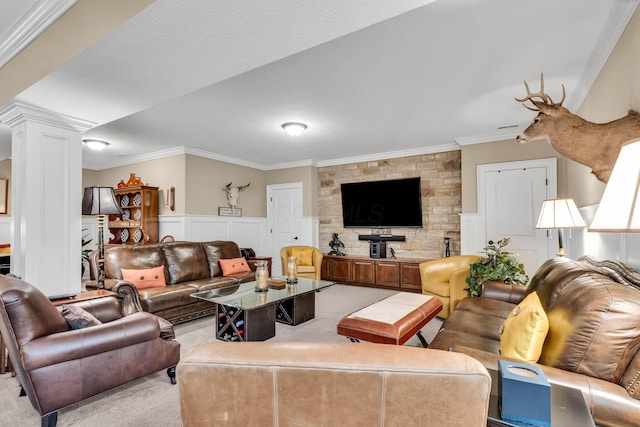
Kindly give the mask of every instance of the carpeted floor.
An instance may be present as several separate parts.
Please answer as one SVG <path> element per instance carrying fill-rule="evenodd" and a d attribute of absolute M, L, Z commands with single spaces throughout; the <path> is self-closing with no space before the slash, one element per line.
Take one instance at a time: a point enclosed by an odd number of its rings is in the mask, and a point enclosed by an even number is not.
<path fill-rule="evenodd" d="M 141 426 L 181 426 L 177 386 L 171 386 L 167 374 L 162 371 L 58 411 L 58 426 L 98 427 Z M 341 285 L 335 285 L 316 294 L 316 318 L 295 327 L 281 324 L 276 324 L 276 336 L 270 340 L 279 341 L 346 341 L 345 337 L 336 334 L 336 323 L 344 316 L 396 292 L 388 290 Z M 32 407 L 27 397 L 18 397 L 19 387 L 16 379 L 9 374 L 0 375 L 0 426 L 25 427 L 34 427 L 40 425 L 40 416 Z M 213 316 L 175 326 L 175 331 L 183 354 L 190 348 L 199 343 L 213 340 L 214 329 Z M 422 330 L 425 338 L 430 341 L 442 323 L 437 317 Z M 414 337 L 404 345 L 420 346 L 419 340 Z"/>

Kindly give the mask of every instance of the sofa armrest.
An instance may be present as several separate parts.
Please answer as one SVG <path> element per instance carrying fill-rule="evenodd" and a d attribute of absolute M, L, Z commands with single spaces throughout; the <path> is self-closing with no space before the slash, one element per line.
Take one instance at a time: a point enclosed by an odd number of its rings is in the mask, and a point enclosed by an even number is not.
<path fill-rule="evenodd" d="M 121 304 L 122 316 L 126 316 L 138 312 L 143 312 L 143 310 L 140 301 L 139 295 L 135 286 L 130 282 L 117 279 L 105 279 L 104 285 L 106 289 L 118 294 L 121 299 Z M 97 281 L 90 280 L 90 281 L 85 282 L 86 289 L 98 289 Z"/>
<path fill-rule="evenodd" d="M 527 287 L 519 284 L 507 284 L 502 282 L 490 281 L 482 283 L 482 290 L 481 297 L 517 304 L 526 296 Z"/>
<path fill-rule="evenodd" d="M 450 311 L 452 312 L 463 298 L 469 297 L 469 292 L 465 289 L 468 285 L 466 282 L 466 280 L 469 275 L 469 267 L 468 266 L 456 270 L 453 272 L 449 281 L 450 289 Z"/>
<path fill-rule="evenodd" d="M 160 334 L 160 326 L 156 316 L 148 313 L 136 313 L 111 322 L 76 330 L 70 330 L 38 338 L 22 346 L 22 350 L 24 366 L 27 371 L 64 362 L 75 360 L 159 338 Z"/>

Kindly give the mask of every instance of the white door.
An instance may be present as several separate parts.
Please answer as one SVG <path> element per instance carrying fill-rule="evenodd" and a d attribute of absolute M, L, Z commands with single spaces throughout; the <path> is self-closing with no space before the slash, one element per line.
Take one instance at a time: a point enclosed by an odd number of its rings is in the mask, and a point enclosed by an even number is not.
<path fill-rule="evenodd" d="M 280 257 L 280 249 L 285 246 L 299 245 L 304 245 L 309 244 L 301 240 L 302 198 L 302 183 L 271 185 L 267 186 L 267 203 L 268 243 L 269 251 L 272 257 L 272 272 L 273 276 L 282 274 L 282 269 Z"/>
<path fill-rule="evenodd" d="M 518 161 L 499 165 L 484 171 L 484 212 L 486 236 L 486 244 L 490 241 L 496 242 L 505 237 L 510 237 L 510 242 L 506 249 L 514 254 L 524 264 L 527 274 L 531 277 L 542 263 L 550 257 L 550 241 L 547 237 L 547 230 L 536 230 L 535 226 L 544 200 L 555 197 L 555 184 L 552 188 L 547 184 L 551 181 L 555 183 L 555 167 L 550 168 L 546 165 L 528 165 L 524 168 Z M 550 180 L 551 173 L 554 177 Z"/>

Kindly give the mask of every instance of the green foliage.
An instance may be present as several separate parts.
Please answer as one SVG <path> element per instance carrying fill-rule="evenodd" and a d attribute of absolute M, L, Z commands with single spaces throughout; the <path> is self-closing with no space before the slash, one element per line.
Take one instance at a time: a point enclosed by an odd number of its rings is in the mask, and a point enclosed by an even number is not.
<path fill-rule="evenodd" d="M 527 284 L 529 279 L 524 270 L 524 265 L 503 248 L 508 245 L 510 238 L 506 237 L 496 243 L 485 247 L 483 251 L 487 256 L 478 260 L 474 263 L 470 265 L 470 273 L 465 282 L 469 285 L 464 289 L 469 291 L 471 297 L 480 296 L 482 289 L 482 284 L 486 281 L 498 281 L 523 285 Z"/>
<path fill-rule="evenodd" d="M 82 264 L 89 261 L 89 257 L 92 250 L 90 249 L 86 249 L 85 246 L 86 246 L 92 242 L 92 238 L 86 239 L 91 236 L 88 234 L 84 234 L 82 237 L 82 252 L 81 250 L 82 257 L 81 262 L 82 260 Z M 83 232 L 88 230 L 87 228 L 83 228 Z"/>

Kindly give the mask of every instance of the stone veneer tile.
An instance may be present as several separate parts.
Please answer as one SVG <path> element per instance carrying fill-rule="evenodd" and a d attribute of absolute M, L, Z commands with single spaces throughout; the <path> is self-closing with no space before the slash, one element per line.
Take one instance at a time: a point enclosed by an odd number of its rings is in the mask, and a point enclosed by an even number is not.
<path fill-rule="evenodd" d="M 332 233 L 338 233 L 345 246 L 344 251 L 350 255 L 367 255 L 369 249 L 367 241 L 358 241 L 358 234 L 369 234 L 371 229 L 343 229 L 342 223 L 340 183 L 403 178 L 420 176 L 422 180 L 423 228 L 419 229 L 396 228 L 392 230 L 393 234 L 405 235 L 406 242 L 388 242 L 387 247 L 393 247 L 399 257 L 418 258 L 438 258 L 443 256 L 444 246 L 444 237 L 451 238 L 451 254 L 459 254 L 460 242 L 460 231 L 459 214 L 461 210 L 461 189 L 460 150 L 427 154 L 398 158 L 323 167 L 319 168 L 319 182 L 318 207 L 321 251 L 325 253 L 330 250 L 329 244 Z"/>

